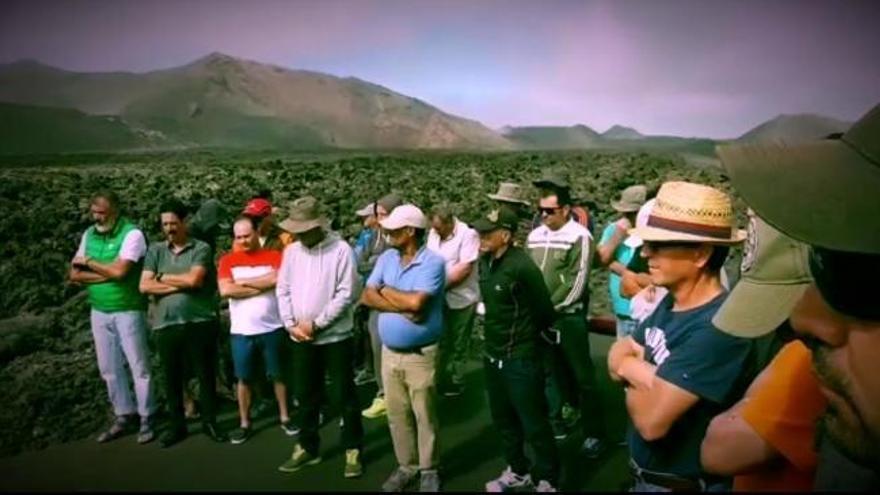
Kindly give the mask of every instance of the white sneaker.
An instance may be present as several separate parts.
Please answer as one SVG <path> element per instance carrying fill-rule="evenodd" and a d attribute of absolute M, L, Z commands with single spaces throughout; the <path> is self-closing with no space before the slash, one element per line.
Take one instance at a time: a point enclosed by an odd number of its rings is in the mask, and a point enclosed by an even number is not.
<path fill-rule="evenodd" d="M 538 484 L 535 490 L 537 492 L 557 492 L 556 488 L 552 486 L 549 482 L 545 480 L 541 480 Z"/>
<path fill-rule="evenodd" d="M 487 492 L 526 491 L 531 491 L 535 489 L 529 473 L 521 476 L 513 472 L 509 465 L 502 473 L 500 477 L 489 482 L 485 486 Z"/>

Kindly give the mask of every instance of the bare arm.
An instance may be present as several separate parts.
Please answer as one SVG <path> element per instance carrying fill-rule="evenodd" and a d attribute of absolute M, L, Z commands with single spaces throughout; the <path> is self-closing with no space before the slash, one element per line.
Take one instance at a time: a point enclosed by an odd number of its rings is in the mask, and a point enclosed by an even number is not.
<path fill-rule="evenodd" d="M 403 312 L 420 313 L 425 307 L 430 298 L 430 294 L 425 292 L 409 291 L 401 291 L 385 285 L 381 290 L 377 292 L 394 306 L 398 308 Z"/>
<path fill-rule="evenodd" d="M 193 289 L 200 288 L 203 284 L 207 271 L 205 267 L 201 265 L 193 265 L 187 273 L 181 274 L 163 274 L 161 283 L 181 289 Z"/>
<path fill-rule="evenodd" d="M 385 298 L 379 291 L 377 287 L 367 286 L 363 292 L 360 302 L 366 306 L 381 312 L 391 312 L 400 313 L 406 311 L 403 309 L 393 304 L 390 300 Z"/>
<path fill-rule="evenodd" d="M 141 293 L 152 295 L 165 295 L 177 292 L 181 289 L 155 280 L 155 272 L 145 270 L 142 273 L 139 285 L 139 289 Z"/>
<path fill-rule="evenodd" d="M 221 297 L 237 299 L 252 297 L 260 294 L 263 291 L 250 287 L 241 285 L 228 278 L 218 279 L 218 286 Z"/>
<path fill-rule="evenodd" d="M 261 292 L 272 290 L 274 290 L 277 282 L 277 272 L 274 270 L 269 273 L 258 277 L 242 279 L 235 281 L 238 285 L 256 289 Z"/>
<path fill-rule="evenodd" d="M 729 410 L 717 416 L 711 421 L 701 448 L 701 463 L 706 471 L 724 476 L 730 476 L 751 472 L 772 462 L 780 457 L 780 453 L 761 437 L 743 418 L 740 413 L 743 407 L 749 399 L 744 398 Z"/>
<path fill-rule="evenodd" d="M 614 233 L 610 239 L 597 247 L 597 252 L 600 263 L 605 266 L 609 266 L 614 260 L 614 254 L 617 248 L 626 236 L 626 231 L 619 228 L 615 228 Z"/>
<path fill-rule="evenodd" d="M 626 269 L 621 275 L 621 283 L 620 292 L 622 296 L 629 298 L 633 297 L 643 289 L 651 285 L 650 276 L 646 273 L 637 273 Z"/>
<path fill-rule="evenodd" d="M 82 270 L 72 265 L 68 274 L 69 279 L 72 283 L 89 285 L 90 284 L 102 283 L 108 281 L 108 278 L 92 271 Z"/>
<path fill-rule="evenodd" d="M 447 290 L 455 287 L 465 281 L 469 275 L 473 272 L 473 268 L 476 261 L 467 262 L 459 263 L 450 268 L 447 273 L 446 286 Z"/>
<path fill-rule="evenodd" d="M 636 382 L 643 382 L 650 376 L 650 388 L 644 388 L 642 383 L 628 387 L 626 395 L 626 407 L 635 427 L 641 436 L 647 441 L 653 441 L 663 438 L 668 432 L 671 427 L 683 414 L 698 402 L 699 397 L 654 375 L 656 368 L 644 361 L 639 362 L 633 358 L 626 360 L 620 374 L 629 381 L 630 377 Z M 629 362 L 639 366 L 632 370 L 628 370 Z"/>

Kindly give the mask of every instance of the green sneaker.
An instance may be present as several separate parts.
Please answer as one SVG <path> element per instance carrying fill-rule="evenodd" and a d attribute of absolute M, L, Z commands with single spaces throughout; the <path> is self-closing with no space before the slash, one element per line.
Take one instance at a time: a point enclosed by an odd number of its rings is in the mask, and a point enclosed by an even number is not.
<path fill-rule="evenodd" d="M 363 473 L 363 467 L 360 460 L 360 449 L 347 449 L 345 455 L 346 459 L 345 463 L 344 474 L 344 478 L 353 478 L 361 476 Z"/>
<path fill-rule="evenodd" d="M 321 462 L 321 457 L 319 456 L 308 453 L 300 444 L 297 443 L 290 458 L 277 469 L 283 472 L 295 472 L 303 468 L 303 467 L 317 464 Z"/>

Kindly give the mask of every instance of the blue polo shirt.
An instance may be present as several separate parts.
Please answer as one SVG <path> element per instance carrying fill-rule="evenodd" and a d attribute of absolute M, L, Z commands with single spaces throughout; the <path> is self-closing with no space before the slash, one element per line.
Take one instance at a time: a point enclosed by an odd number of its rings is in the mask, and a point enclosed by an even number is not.
<path fill-rule="evenodd" d="M 401 291 L 414 292 L 424 292 L 431 295 L 427 304 L 425 321 L 416 323 L 397 313 L 387 312 L 380 312 L 378 318 L 378 329 L 380 338 L 383 344 L 392 348 L 407 348 L 430 344 L 438 340 L 443 327 L 443 308 L 445 280 L 446 276 L 444 258 L 423 246 L 416 254 L 407 266 L 402 266 L 400 252 L 396 249 L 388 249 L 379 258 L 366 284 L 369 288 L 385 285 Z"/>

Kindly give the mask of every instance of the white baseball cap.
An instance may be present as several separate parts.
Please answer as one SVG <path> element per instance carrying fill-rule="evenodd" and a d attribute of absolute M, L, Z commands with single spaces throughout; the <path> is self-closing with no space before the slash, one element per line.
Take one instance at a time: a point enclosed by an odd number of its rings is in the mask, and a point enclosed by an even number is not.
<path fill-rule="evenodd" d="M 412 227 L 422 229 L 427 229 L 428 225 L 428 221 L 424 214 L 419 208 L 412 204 L 403 204 L 393 209 L 389 215 L 384 219 L 380 221 L 380 226 L 387 230 L 395 230 L 407 227 Z"/>

